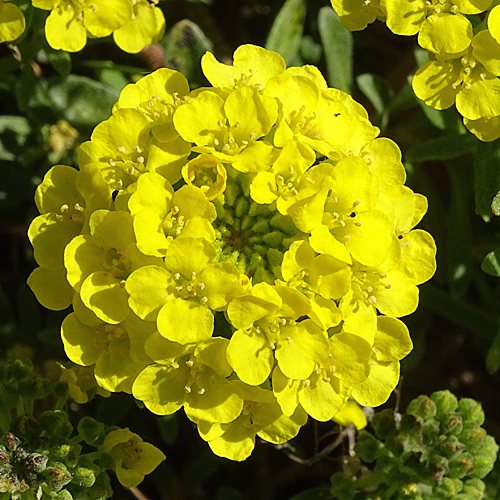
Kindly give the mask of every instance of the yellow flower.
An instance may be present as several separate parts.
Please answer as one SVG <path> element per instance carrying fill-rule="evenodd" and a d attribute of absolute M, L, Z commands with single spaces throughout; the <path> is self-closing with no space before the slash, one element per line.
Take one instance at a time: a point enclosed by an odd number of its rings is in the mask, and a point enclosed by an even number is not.
<path fill-rule="evenodd" d="M 129 488 L 134 487 L 141 483 L 145 476 L 153 471 L 167 457 L 158 449 L 149 443 L 144 442 L 140 436 L 126 428 L 113 430 L 107 434 L 100 448 L 101 452 L 107 453 L 113 458 L 116 475 L 119 481 L 122 485 Z"/>
<path fill-rule="evenodd" d="M 13 41 L 21 36 L 25 29 L 25 19 L 21 10 L 15 5 L 6 0 L 0 0 L 0 43 Z"/>

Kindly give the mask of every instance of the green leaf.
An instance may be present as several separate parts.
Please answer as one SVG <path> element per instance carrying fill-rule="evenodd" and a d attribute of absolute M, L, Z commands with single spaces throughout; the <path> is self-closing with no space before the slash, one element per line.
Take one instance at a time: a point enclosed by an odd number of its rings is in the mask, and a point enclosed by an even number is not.
<path fill-rule="evenodd" d="M 471 181 L 468 168 L 461 167 L 455 165 L 448 165 L 448 172 L 451 183 L 451 196 L 448 220 L 447 262 L 448 278 L 451 294 L 455 298 L 460 298 L 464 296 L 471 282 L 472 270 L 471 241 L 471 226 L 470 215 L 473 210 L 472 204 L 470 198 L 470 189 Z"/>
<path fill-rule="evenodd" d="M 306 12 L 306 4 L 304 0 L 286 0 L 276 17 L 265 44 L 266 49 L 277 52 L 282 55 L 288 66 L 297 55 L 301 42 Z"/>
<path fill-rule="evenodd" d="M 307 64 L 317 64 L 321 57 L 323 51 L 321 45 L 316 43 L 310 36 L 304 36 L 301 41 L 299 49 L 299 54 L 302 60 Z"/>
<path fill-rule="evenodd" d="M 476 210 L 485 221 L 489 221 L 492 215 L 492 210 L 491 201 L 497 194 L 500 190 L 500 140 L 486 143 L 479 142 L 474 160 L 474 174 Z"/>
<path fill-rule="evenodd" d="M 356 82 L 359 88 L 372 104 L 379 118 L 378 122 L 383 130 L 387 125 L 389 114 L 389 108 L 394 97 L 394 93 L 392 89 L 389 85 L 386 79 L 378 75 L 366 73 L 360 75 L 356 78 Z"/>
<path fill-rule="evenodd" d="M 71 70 L 71 58 L 70 53 L 62 50 L 55 50 L 51 48 L 47 45 L 46 52 L 47 58 L 50 63 L 54 68 L 61 76 L 66 77 L 70 74 Z"/>
<path fill-rule="evenodd" d="M 328 79 L 329 85 L 346 92 L 351 93 L 353 81 L 353 71 L 352 67 L 353 53 L 353 42 L 352 33 L 347 30 L 342 24 L 339 17 L 333 9 L 329 7 L 324 7 L 319 10 L 318 26 L 324 50 L 327 67 Z"/>
<path fill-rule="evenodd" d="M 58 81 L 49 87 L 49 95 L 55 108 L 63 119 L 75 127 L 89 132 L 100 122 L 108 118 L 111 114 L 112 107 L 118 98 L 118 92 L 110 87 L 86 77 L 74 75 L 69 75 L 66 79 Z"/>
<path fill-rule="evenodd" d="M 500 248 L 498 248 L 486 255 L 482 262 L 481 267 L 482 270 L 487 273 L 494 276 L 500 276 Z"/>
<path fill-rule="evenodd" d="M 165 49 L 164 61 L 167 68 L 173 69 L 181 72 L 190 82 L 191 88 L 201 86 L 206 81 L 201 70 L 201 57 L 208 51 L 212 51 L 213 47 L 212 43 L 206 36 L 199 26 L 193 22 L 185 19 L 175 24 L 169 33 L 160 43 Z"/>
<path fill-rule="evenodd" d="M 99 79 L 102 83 L 111 87 L 119 93 L 129 82 L 127 78 L 123 74 L 120 70 L 113 68 L 103 68 L 99 74 Z"/>
<path fill-rule="evenodd" d="M 393 92 L 385 79 L 378 75 L 366 73 L 360 75 L 356 78 L 356 82 L 359 88 L 370 101 L 379 115 L 382 115 L 387 105 L 393 97 Z"/>
<path fill-rule="evenodd" d="M 474 152 L 479 141 L 471 134 L 457 135 L 452 134 L 441 136 L 437 138 L 426 141 L 410 148 L 405 155 L 405 159 L 410 162 L 419 163 L 434 160 L 450 160 Z"/>
<path fill-rule="evenodd" d="M 486 368 L 490 375 L 492 375 L 497 372 L 500 367 L 500 328 L 496 335 L 496 336 L 491 344 L 486 357 Z"/>
<path fill-rule="evenodd" d="M 25 145 L 31 130 L 28 120 L 22 116 L 0 116 L 0 160 L 7 160 L 14 161 Z"/>

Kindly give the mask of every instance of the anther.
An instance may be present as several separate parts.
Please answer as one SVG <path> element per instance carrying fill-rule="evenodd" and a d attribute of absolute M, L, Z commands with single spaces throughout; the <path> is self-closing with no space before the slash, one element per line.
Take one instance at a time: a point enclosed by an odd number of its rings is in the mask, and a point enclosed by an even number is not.
<path fill-rule="evenodd" d="M 127 151 L 126 150 L 124 146 L 119 146 L 121 147 L 117 147 L 116 149 L 119 153 L 123 154 Z"/>
<path fill-rule="evenodd" d="M 218 126 L 222 128 L 224 125 L 222 121 L 223 120 L 219 120 L 217 124 L 218 124 Z"/>
<path fill-rule="evenodd" d="M 60 208 L 60 212 L 63 213 L 69 209 L 69 206 L 67 204 L 63 204 Z"/>
<path fill-rule="evenodd" d="M 218 139 L 216 138 L 215 137 L 213 142 L 215 146 L 218 146 L 220 143 Z"/>
<path fill-rule="evenodd" d="M 256 133 L 252 132 L 249 135 L 250 140 L 254 141 L 256 138 Z"/>
<path fill-rule="evenodd" d="M 290 343 L 291 345 L 292 341 L 291 337 L 287 337 L 286 339 L 289 345 Z"/>
<path fill-rule="evenodd" d="M 273 350 L 277 349 L 276 348 L 276 344 L 273 342 L 272 341 L 269 345 L 269 347 Z"/>
<path fill-rule="evenodd" d="M 204 296 L 200 299 L 200 303 L 205 304 L 208 302 L 208 298 L 205 296 Z"/>
<path fill-rule="evenodd" d="M 357 205 L 361 204 L 361 201 L 360 200 L 356 200 L 355 202 L 354 200 L 353 207 L 359 206 Z"/>
<path fill-rule="evenodd" d="M 386 284 L 385 287 L 386 289 L 390 289 L 391 288 L 391 284 Z"/>
<path fill-rule="evenodd" d="M 180 292 L 181 290 L 182 292 L 183 287 L 182 285 L 179 285 L 175 286 L 175 289 Z"/>
<path fill-rule="evenodd" d="M 179 364 L 178 363 L 174 361 L 174 362 L 171 363 L 170 366 L 175 369 L 178 369 L 179 368 Z"/>
<path fill-rule="evenodd" d="M 176 274 L 175 272 L 174 279 L 176 280 L 180 279 L 181 275 L 178 271 Z"/>
<path fill-rule="evenodd" d="M 350 241 L 352 239 L 350 235 L 345 235 L 344 238 L 345 240 Z"/>
<path fill-rule="evenodd" d="M 134 151 L 138 153 L 142 153 L 143 150 L 137 145 L 134 146 Z"/>
<path fill-rule="evenodd" d="M 205 288 L 205 284 L 203 282 L 199 282 L 201 283 L 198 283 L 198 288 L 199 286 L 200 290 L 204 290 Z"/>
<path fill-rule="evenodd" d="M 346 225 L 344 221 L 340 220 L 339 223 L 342 227 L 346 227 L 344 226 Z"/>
<path fill-rule="evenodd" d="M 484 81 L 485 81 L 486 75 L 483 73 L 482 73 L 479 75 L 481 80 Z"/>
<path fill-rule="evenodd" d="M 196 277 L 196 273 L 194 270 L 191 274 L 191 280 L 194 280 Z"/>
<path fill-rule="evenodd" d="M 361 227 L 362 225 L 363 224 L 359 221 L 354 221 L 354 225 L 358 227 Z"/>
<path fill-rule="evenodd" d="M 206 391 L 205 388 L 202 388 L 198 391 L 197 391 L 199 395 L 203 395 Z"/>
<path fill-rule="evenodd" d="M 371 305 L 375 304 L 377 301 L 376 297 L 375 296 L 371 296 L 370 298 L 369 296 L 368 303 Z"/>
<path fill-rule="evenodd" d="M 186 360 L 186 364 L 189 368 L 193 367 L 194 363 L 192 360 L 188 360 L 187 362 Z"/>
<path fill-rule="evenodd" d="M 108 162 L 109 165 L 111 166 L 115 166 L 116 164 L 113 159 L 109 159 Z"/>
<path fill-rule="evenodd" d="M 325 382 L 329 383 L 331 380 L 329 377 L 323 377 L 322 381 L 323 380 Z"/>
<path fill-rule="evenodd" d="M 186 385 L 185 387 L 185 391 L 188 393 L 191 393 L 191 387 L 190 387 Z"/>
<path fill-rule="evenodd" d="M 175 205 L 171 208 L 171 212 L 175 214 L 179 213 L 180 210 L 178 206 L 176 205 Z"/>
<path fill-rule="evenodd" d="M 303 384 L 305 388 L 308 388 L 309 387 L 311 383 L 309 379 L 307 379 L 303 381 Z"/>
<path fill-rule="evenodd" d="M 284 327 L 287 323 L 287 320 L 284 318 L 281 319 L 281 323 Z"/>

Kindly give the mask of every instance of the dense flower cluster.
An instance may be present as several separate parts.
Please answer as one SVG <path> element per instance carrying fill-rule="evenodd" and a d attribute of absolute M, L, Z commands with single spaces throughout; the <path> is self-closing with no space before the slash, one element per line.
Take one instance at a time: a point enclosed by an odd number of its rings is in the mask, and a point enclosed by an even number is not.
<path fill-rule="evenodd" d="M 35 195 L 40 214 L 28 229 L 38 266 L 27 281 L 41 303 L 50 309 L 74 308 L 62 323 L 62 336 L 68 358 L 81 365 L 93 366 L 96 380 L 105 390 L 130 392 L 155 414 L 171 414 L 182 407 L 216 454 L 243 461 L 253 450 L 256 435 L 275 444 L 292 439 L 309 416 L 322 421 L 330 420 L 351 397 L 362 405 L 379 405 L 386 401 L 399 379 L 399 362 L 413 347 L 406 327 L 398 318 L 414 312 L 418 302 L 418 285 L 429 279 L 435 271 L 435 243 L 427 232 L 414 228 L 427 210 L 427 200 L 404 185 L 405 175 L 398 146 L 389 139 L 377 138 L 379 130 L 370 124 L 365 110 L 348 95 L 328 86 L 316 67 L 286 68 L 281 55 L 248 44 L 236 50 L 233 66 L 221 64 L 208 52 L 202 59 L 202 69 L 213 87 L 191 90 L 182 74 L 163 68 L 124 88 L 110 118 L 96 127 L 90 140 L 79 148 L 79 171 L 61 164 L 50 169 Z"/>
<path fill-rule="evenodd" d="M 465 398 L 458 400 L 450 391 L 437 391 L 429 397 L 423 395 L 411 401 L 403 415 L 387 409 L 375 414 L 371 421 L 371 430 L 361 431 L 354 449 L 357 456 L 345 458 L 343 465 L 344 471 L 331 476 L 331 496 L 337 500 L 371 500 L 390 499 L 441 500 L 449 499 L 466 500 L 487 498 L 485 485 L 482 480 L 494 467 L 499 447 L 492 436 L 487 434 L 482 426 L 485 416 L 480 404 L 473 399 Z"/>
<path fill-rule="evenodd" d="M 165 459 L 164 454 L 151 444 L 145 442 L 127 428 L 110 427 L 87 416 L 80 418 L 76 430 L 71 423 L 67 409 L 68 389 L 66 382 L 54 382 L 35 373 L 29 359 L 0 360 L 0 500 L 96 499 L 112 498 L 113 492 L 110 485 L 109 471 L 113 471 L 122 485 L 126 487 L 136 486 Z"/>
<path fill-rule="evenodd" d="M 72 52 L 80 51 L 85 47 L 88 37 L 95 38 L 105 37 L 112 34 L 115 42 L 122 50 L 131 53 L 136 53 L 143 49 L 145 45 L 155 43 L 161 39 L 165 30 L 165 19 L 161 9 L 157 7 L 159 0 L 31 0 L 32 5 L 38 9 L 51 10 L 45 25 L 45 33 L 47 41 L 52 48 Z M 25 27 L 24 16 L 18 7 L 4 0 L 0 0 L 0 42 L 16 40 L 24 31 Z"/>
<path fill-rule="evenodd" d="M 430 60 L 417 71 L 413 80 L 413 88 L 416 95 L 428 105 L 440 110 L 446 109 L 454 105 L 463 117 L 465 126 L 481 140 L 492 141 L 500 137 L 500 18 L 500 5 L 490 0 L 459 0 L 455 1 L 435 0 L 361 0 L 354 2 L 350 0 L 330 0 L 346 29 L 361 30 L 378 17 L 384 19 L 390 30 L 399 35 L 418 35 L 418 44 L 428 51 Z M 475 27 L 469 18 L 477 14 L 486 14 L 487 18 Z"/>

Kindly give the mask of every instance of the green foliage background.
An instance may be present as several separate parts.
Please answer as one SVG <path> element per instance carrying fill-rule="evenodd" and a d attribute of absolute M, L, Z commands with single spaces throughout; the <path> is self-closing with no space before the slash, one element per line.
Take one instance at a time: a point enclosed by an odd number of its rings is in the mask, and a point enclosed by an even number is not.
<path fill-rule="evenodd" d="M 348 33 L 326 0 L 201 0 L 197 1 L 169 0 L 161 3 L 167 22 L 167 31 L 160 43 L 135 56 L 120 51 L 109 38 L 90 40 L 84 50 L 72 55 L 49 48 L 41 30 L 44 12 L 31 9 L 28 1 L 16 1 L 32 26 L 16 47 L 0 44 L 0 350 L 2 356 L 18 343 L 30 347 L 37 366 L 49 359 L 65 360 L 58 328 L 65 314 L 41 309 L 25 282 L 35 264 L 25 230 L 36 213 L 32 195 L 47 170 L 54 164 L 76 165 L 77 145 L 88 139 L 94 126 L 108 117 L 122 87 L 163 65 L 183 72 L 194 88 L 206 84 L 198 63 L 205 50 L 212 50 L 220 61 L 229 62 L 236 46 L 250 42 L 281 53 L 288 65 L 317 64 L 331 85 L 349 92 L 368 109 L 372 122 L 381 127 L 381 135 L 393 139 L 402 150 L 410 188 L 427 196 L 430 208 L 421 225 L 433 235 L 438 247 L 438 270 L 431 282 L 422 286 L 419 310 L 403 320 L 408 324 L 416 348 L 402 364 L 403 379 L 397 394 L 388 401 L 387 408 L 401 407 L 420 394 L 448 388 L 459 397 L 471 397 L 481 402 L 486 414 L 485 430 L 500 440 L 499 396 L 500 392 L 500 217 L 500 201 L 497 194 L 500 190 L 500 140 L 484 144 L 467 132 L 454 108 L 439 113 L 416 99 L 410 85 L 412 74 L 428 57 L 412 37 L 398 37 L 377 21 L 362 32 Z M 150 499 L 237 500 L 249 498 L 302 500 L 328 498 L 323 487 L 329 484 L 329 476 L 340 469 L 340 456 L 349 449 L 345 440 L 324 460 L 307 460 L 337 437 L 339 430 L 335 423 L 309 423 L 289 446 L 258 444 L 252 457 L 242 465 L 214 456 L 190 422 L 181 415 L 158 417 L 141 412 L 130 396 L 114 393 L 110 399 L 99 399 L 83 406 L 74 405 L 72 410 L 112 425 L 127 426 L 164 451 L 168 458 L 139 488 Z M 59 120 L 66 120 L 79 134 L 71 147 L 56 151 L 49 141 Z M 489 478 L 488 497 L 500 498 L 498 465 Z M 115 499 L 134 498 L 131 492 L 114 483 Z M 305 466 L 290 459 L 289 454 L 307 461 Z M 310 487 L 317 490 L 299 494 Z"/>

